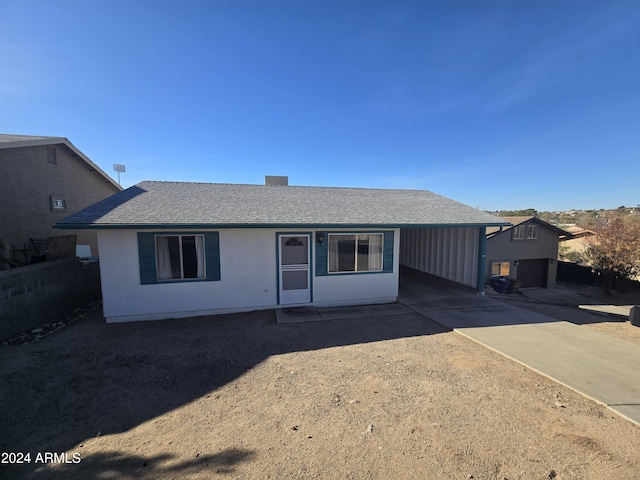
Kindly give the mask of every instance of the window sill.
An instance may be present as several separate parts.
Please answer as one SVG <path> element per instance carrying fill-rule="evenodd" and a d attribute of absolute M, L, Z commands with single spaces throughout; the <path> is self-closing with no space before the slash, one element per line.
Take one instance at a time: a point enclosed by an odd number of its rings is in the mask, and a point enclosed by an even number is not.
<path fill-rule="evenodd" d="M 191 279 L 178 279 L 160 280 L 156 280 L 155 286 L 156 285 L 166 284 L 185 283 L 191 283 L 200 282 L 213 281 L 206 278 L 195 278 Z"/>
<path fill-rule="evenodd" d="M 353 271 L 333 272 L 329 272 L 328 271 L 327 276 L 332 276 L 353 275 L 365 275 L 374 274 L 393 273 L 391 272 L 386 272 L 382 270 L 378 270 L 376 271 Z"/>

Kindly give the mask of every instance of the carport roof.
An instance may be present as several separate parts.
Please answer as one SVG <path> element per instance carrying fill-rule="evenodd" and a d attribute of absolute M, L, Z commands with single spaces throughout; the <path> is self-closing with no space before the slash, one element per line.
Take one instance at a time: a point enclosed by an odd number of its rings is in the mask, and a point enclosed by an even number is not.
<path fill-rule="evenodd" d="M 490 226 L 509 225 L 504 220 L 466 205 L 428 191 L 354 188 L 251 185 L 229 184 L 144 181 L 74 214 L 58 222 L 55 226 L 59 228 L 179 228 L 202 227 L 218 228 L 279 227 L 403 227 L 444 226 Z"/>

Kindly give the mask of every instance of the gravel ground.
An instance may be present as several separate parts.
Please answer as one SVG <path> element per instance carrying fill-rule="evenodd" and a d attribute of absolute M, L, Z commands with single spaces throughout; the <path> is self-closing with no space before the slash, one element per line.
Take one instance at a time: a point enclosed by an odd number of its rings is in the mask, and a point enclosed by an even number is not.
<path fill-rule="evenodd" d="M 635 479 L 640 477 L 640 428 L 595 403 L 487 349 L 416 314 L 277 326 L 272 311 L 156 322 L 105 325 L 97 308 L 64 328 L 31 344 L 0 346 L 1 405 L 0 444 L 3 452 L 30 452 L 31 463 L 19 465 L 0 464 L 2 478 L 127 479 L 216 478 L 419 479 Z M 571 307 L 565 298 L 545 307 L 531 292 L 520 296 L 502 296 L 504 300 L 548 312 L 619 337 L 631 332 L 631 341 L 639 341 L 633 326 Z M 67 454 L 67 463 L 40 463 L 46 453 Z"/>

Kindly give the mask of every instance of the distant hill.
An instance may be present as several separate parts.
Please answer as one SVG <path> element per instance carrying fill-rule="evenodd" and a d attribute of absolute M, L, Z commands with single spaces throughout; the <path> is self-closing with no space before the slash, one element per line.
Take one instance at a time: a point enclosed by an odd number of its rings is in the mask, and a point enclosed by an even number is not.
<path fill-rule="evenodd" d="M 546 222 L 556 226 L 573 225 L 585 226 L 590 224 L 599 219 L 604 219 L 619 215 L 629 215 L 640 216 L 640 205 L 635 207 L 629 207 L 621 206 L 616 209 L 582 210 L 556 211 L 543 211 L 539 212 L 533 208 L 521 210 L 507 210 L 489 211 L 488 213 L 502 217 L 525 216 L 534 216 Z"/>

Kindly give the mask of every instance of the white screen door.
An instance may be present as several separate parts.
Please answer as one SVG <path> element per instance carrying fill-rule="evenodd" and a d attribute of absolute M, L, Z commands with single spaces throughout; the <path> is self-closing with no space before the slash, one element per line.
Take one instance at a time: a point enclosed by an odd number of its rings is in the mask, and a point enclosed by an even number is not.
<path fill-rule="evenodd" d="M 279 282 L 280 304 L 287 304 L 308 303 L 310 300 L 310 292 L 309 243 L 310 239 L 309 235 L 283 235 L 279 237 Z"/>

